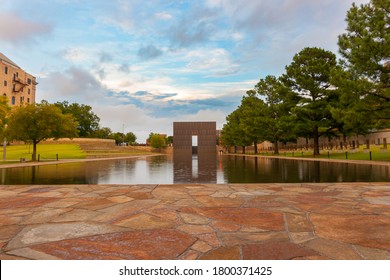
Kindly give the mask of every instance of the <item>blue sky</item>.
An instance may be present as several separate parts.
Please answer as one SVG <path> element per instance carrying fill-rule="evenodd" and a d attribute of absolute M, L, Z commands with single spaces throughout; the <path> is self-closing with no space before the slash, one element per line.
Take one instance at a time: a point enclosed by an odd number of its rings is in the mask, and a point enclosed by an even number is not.
<path fill-rule="evenodd" d="M 222 128 L 226 116 L 237 107 L 246 91 L 252 89 L 258 80 L 268 75 L 281 76 L 286 65 L 290 64 L 293 56 L 305 47 L 320 47 L 337 53 L 337 36 L 343 33 L 346 27 L 345 16 L 353 2 L 357 4 L 368 3 L 368 0 L 321 0 L 201 0 L 197 1 L 97 0 L 93 1 L 73 0 L 0 0 L 0 51 L 28 72 L 38 77 L 37 102 L 43 99 L 53 102 L 66 100 L 92 106 L 93 110 L 101 119 L 101 125 L 110 127 L 114 131 L 132 131 L 138 136 L 138 142 L 144 142 L 150 132 L 172 134 L 172 121 L 217 121 L 217 128 Z"/>

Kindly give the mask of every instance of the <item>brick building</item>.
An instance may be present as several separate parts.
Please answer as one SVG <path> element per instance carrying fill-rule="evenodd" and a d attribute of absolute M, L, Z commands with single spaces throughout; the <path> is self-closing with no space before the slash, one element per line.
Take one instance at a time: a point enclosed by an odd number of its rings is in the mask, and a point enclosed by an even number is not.
<path fill-rule="evenodd" d="M 30 103 L 34 103 L 36 94 L 36 84 L 37 86 L 36 78 L 22 69 L 15 63 L 3 54 L 0 51 L 0 95 L 8 97 L 9 106 L 19 106 L 23 104 Z"/>

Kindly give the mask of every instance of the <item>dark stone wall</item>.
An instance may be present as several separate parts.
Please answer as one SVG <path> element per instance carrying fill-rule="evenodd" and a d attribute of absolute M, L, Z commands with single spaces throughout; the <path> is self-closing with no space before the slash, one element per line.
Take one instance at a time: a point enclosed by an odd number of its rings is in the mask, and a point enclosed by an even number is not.
<path fill-rule="evenodd" d="M 173 142 L 174 151 L 178 149 L 192 149 L 192 136 L 197 135 L 198 137 L 198 152 L 207 150 L 210 151 L 216 151 L 216 122 L 174 122 L 173 125 Z"/>
<path fill-rule="evenodd" d="M 216 122 L 174 122 L 173 127 L 173 147 L 174 169 L 174 182 L 177 183 L 217 183 L 216 152 Z M 197 149 L 193 149 L 192 144 L 192 136 L 198 135 L 198 145 Z"/>

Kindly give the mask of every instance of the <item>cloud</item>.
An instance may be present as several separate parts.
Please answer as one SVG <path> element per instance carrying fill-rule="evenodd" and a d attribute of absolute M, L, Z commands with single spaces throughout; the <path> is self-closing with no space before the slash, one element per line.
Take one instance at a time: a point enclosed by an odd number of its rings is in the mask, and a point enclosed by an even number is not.
<path fill-rule="evenodd" d="M 157 58 L 163 54 L 162 50 L 161 50 L 157 48 L 153 45 L 150 45 L 142 47 L 138 50 L 137 54 L 141 59 L 146 60 Z"/>
<path fill-rule="evenodd" d="M 46 23 L 37 22 L 25 19 L 21 17 L 17 14 L 13 12 L 4 12 L 0 14 L 0 41 L 9 42 L 13 44 L 21 44 L 24 42 L 36 39 L 38 37 L 50 34 L 54 28 L 52 26 Z"/>
<path fill-rule="evenodd" d="M 149 113 L 153 114 L 160 109 L 167 106 L 169 100 L 178 95 L 177 93 L 154 93 L 146 91 L 138 91 L 134 93 L 123 91 L 119 92 L 111 92 L 109 95 L 117 99 L 116 103 L 129 104 L 134 104 L 138 107 L 147 109 Z"/>
<path fill-rule="evenodd" d="M 144 109 L 140 108 L 133 104 L 118 104 L 114 105 L 110 104 L 97 104 L 93 107 L 93 111 L 102 119 L 100 123 L 102 127 L 109 127 L 114 131 L 122 131 L 124 126 L 125 133 L 126 132 L 132 131 L 137 137 L 137 142 L 141 143 L 145 143 L 150 132 L 172 134 L 172 128 L 173 118 L 168 115 L 161 118 L 156 118 L 155 116 L 147 114 Z"/>
<path fill-rule="evenodd" d="M 214 11 L 206 7 L 199 4 L 192 4 L 192 6 L 186 10 L 184 14 L 183 14 L 171 25 L 166 34 L 170 41 L 171 45 L 175 48 L 185 48 L 203 43 L 206 43 L 210 41 L 218 30 L 217 29 L 218 14 Z"/>
<path fill-rule="evenodd" d="M 177 96 L 179 95 L 176 93 L 165 93 L 155 96 L 154 97 L 155 100 L 163 100 Z"/>
<path fill-rule="evenodd" d="M 136 106 L 137 108 L 142 109 L 145 114 L 158 118 L 163 118 L 167 116 L 189 115 L 196 114 L 200 111 L 205 110 L 213 110 L 217 109 L 229 113 L 239 102 L 241 95 L 223 95 L 216 97 L 193 96 L 192 100 L 181 99 L 177 93 L 155 93 L 147 91 L 138 91 L 134 93 L 123 91 L 119 92 L 110 92 L 109 95 L 111 99 L 115 99 L 115 104 L 131 104 Z"/>
<path fill-rule="evenodd" d="M 145 34 L 154 36 L 154 35 L 165 22 L 169 22 L 173 17 L 168 11 L 165 11 L 164 6 L 172 6 L 168 3 L 164 3 L 164 1 L 155 1 L 133 0 L 129 1 L 119 0 L 114 0 L 110 1 L 102 1 L 96 10 L 95 10 L 97 21 L 106 25 L 114 27 L 123 32 L 130 35 L 140 36 L 144 37 Z"/>
<path fill-rule="evenodd" d="M 180 47 L 187 47 L 204 42 L 209 40 L 212 33 L 213 26 L 209 23 L 204 21 L 196 22 L 192 23 L 188 21 L 183 21 L 171 29 L 171 34 L 170 38 L 173 45 Z"/>
<path fill-rule="evenodd" d="M 312 46 L 320 47 L 338 53 L 337 40 L 337 35 L 341 34 L 346 26 L 345 22 L 346 12 L 351 6 L 352 1 L 327 0 L 323 1 L 297 0 L 276 0 L 272 1 L 260 0 L 256 1 L 236 0 L 206 0 L 206 6 L 211 10 L 217 11 L 219 22 L 224 23 L 218 25 L 216 37 L 223 42 L 229 42 L 227 49 L 236 56 L 234 62 L 240 66 L 241 71 L 236 72 L 240 74 L 244 71 L 252 73 L 256 70 L 261 78 L 268 74 L 279 75 L 283 73 L 285 65 L 289 64 L 295 54 L 305 47 Z M 368 3 L 370 0 L 358 0 L 362 2 Z"/>
<path fill-rule="evenodd" d="M 151 94 L 149 92 L 145 91 L 137 91 L 137 92 L 133 94 L 136 96 L 145 96 Z"/>
<path fill-rule="evenodd" d="M 100 54 L 100 60 L 99 58 L 100 63 L 102 63 L 111 62 L 113 59 L 112 55 L 104 51 L 103 50 Z"/>
<path fill-rule="evenodd" d="M 150 132 L 161 133 L 169 135 L 173 135 L 173 122 L 178 121 L 217 121 L 217 128 L 222 128 L 223 123 L 225 122 L 226 114 L 224 111 L 217 109 L 210 109 L 200 110 L 193 114 L 184 113 L 174 114 L 168 112 L 158 117 L 154 115 L 146 114 L 144 109 L 138 107 L 132 104 L 125 104 L 109 105 L 97 104 L 93 107 L 93 111 L 102 119 L 100 123 L 102 127 L 109 127 L 114 131 L 122 131 L 124 126 L 125 133 L 126 132 L 132 131 L 137 137 L 137 142 L 141 143 L 145 143 Z"/>
<path fill-rule="evenodd" d="M 118 69 L 120 72 L 128 74 L 130 71 L 130 66 L 126 63 L 122 63 L 119 67 Z"/>
<path fill-rule="evenodd" d="M 157 19 L 164 20 L 168 20 L 172 19 L 172 15 L 166 12 L 158 12 L 160 13 L 156 13 L 155 15 Z"/>
<path fill-rule="evenodd" d="M 217 123 L 217 129 L 222 127 L 223 123 L 225 123 L 226 119 L 226 114 L 223 110 L 217 109 L 204 109 L 206 110 L 201 110 L 196 113 L 196 114 L 180 116 L 181 121 L 216 121 Z"/>
<path fill-rule="evenodd" d="M 184 101 L 178 100 L 176 101 L 172 100 L 168 101 L 164 104 L 161 104 L 154 109 L 155 115 L 157 117 L 162 117 L 167 115 L 172 116 L 178 116 L 178 115 L 182 116 L 180 119 L 184 116 L 187 118 L 193 115 L 195 115 L 202 111 L 208 110 L 211 111 L 217 110 L 227 112 L 231 108 L 233 104 L 229 102 L 223 100 L 219 98 L 211 98 L 207 99 L 197 99 L 188 101 Z"/>
<path fill-rule="evenodd" d="M 44 78 L 40 79 L 39 96 L 43 99 L 50 101 L 57 101 L 61 99 L 69 99 L 73 102 L 92 104 L 100 99 L 104 98 L 109 90 L 102 85 L 90 72 L 80 68 L 72 67 L 67 70 L 63 73 L 59 72 L 54 72 L 50 73 Z"/>
<path fill-rule="evenodd" d="M 90 53 L 86 50 L 80 47 L 68 47 L 66 50 L 62 51 L 62 56 L 67 60 L 73 62 L 84 62 L 90 59 Z"/>
<path fill-rule="evenodd" d="M 240 66 L 232 61 L 231 54 L 226 50 L 222 48 L 210 49 L 205 48 L 201 48 L 190 51 L 186 54 L 185 59 L 189 61 L 186 67 L 186 71 L 191 72 L 195 72 L 204 73 L 204 77 L 222 77 L 232 75 L 238 73 L 240 70 Z"/>

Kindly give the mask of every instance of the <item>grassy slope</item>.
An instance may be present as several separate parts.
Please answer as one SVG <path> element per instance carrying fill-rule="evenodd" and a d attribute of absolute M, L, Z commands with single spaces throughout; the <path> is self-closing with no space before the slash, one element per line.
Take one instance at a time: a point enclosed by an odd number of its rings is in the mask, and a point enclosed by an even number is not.
<path fill-rule="evenodd" d="M 40 156 L 40 160 L 56 160 L 58 154 L 58 159 L 81 159 L 91 157 L 110 157 L 131 155 L 142 154 L 150 154 L 150 152 L 140 150 L 130 147 L 122 148 L 114 147 L 112 148 L 95 150 L 90 148 L 82 150 L 79 145 L 75 144 L 37 144 L 37 152 Z M 7 162 L 13 161 L 15 162 L 20 161 L 21 158 L 25 158 L 27 161 L 31 160 L 32 152 L 32 145 L 25 144 L 27 145 L 15 145 L 7 146 L 6 154 L 6 158 Z M 2 151 L 0 156 L 2 160 Z"/>
<path fill-rule="evenodd" d="M 37 152 L 42 160 L 55 160 L 58 153 L 59 159 L 81 159 L 86 157 L 86 153 L 82 150 L 81 150 L 79 146 L 75 144 L 37 144 Z M 7 147 L 7 160 L 19 161 L 21 157 L 27 160 L 31 160 L 32 150 L 32 145 L 12 145 Z"/>

